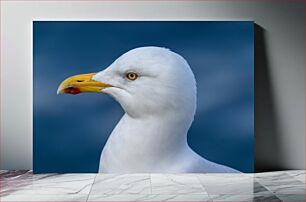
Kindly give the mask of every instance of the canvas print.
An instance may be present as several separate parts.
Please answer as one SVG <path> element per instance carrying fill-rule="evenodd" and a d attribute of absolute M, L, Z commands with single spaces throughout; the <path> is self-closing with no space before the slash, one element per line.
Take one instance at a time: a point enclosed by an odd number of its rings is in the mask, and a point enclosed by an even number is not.
<path fill-rule="evenodd" d="M 250 21 L 145 21 L 34 21 L 33 26 L 34 68 L 34 108 L 33 145 L 34 163 L 33 168 L 35 173 L 57 172 L 61 173 L 72 172 L 130 173 L 234 173 L 254 171 L 254 157 L 253 153 L 254 133 L 254 23 Z"/>

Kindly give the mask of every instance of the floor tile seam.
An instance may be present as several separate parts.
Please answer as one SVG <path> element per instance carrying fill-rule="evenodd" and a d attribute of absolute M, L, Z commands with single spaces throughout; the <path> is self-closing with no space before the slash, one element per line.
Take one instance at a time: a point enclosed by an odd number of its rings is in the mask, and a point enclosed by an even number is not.
<path fill-rule="evenodd" d="M 293 194 L 291 193 L 292 194 L 288 193 L 279 193 L 278 191 L 278 193 L 275 191 L 274 191 L 267 186 L 266 186 L 261 183 L 257 181 L 258 183 L 264 187 L 270 192 L 277 197 L 279 195 L 296 195 L 298 194 Z"/>
<path fill-rule="evenodd" d="M 201 181 L 199 175 L 196 175 L 196 177 L 200 184 L 203 188 L 208 196 L 208 199 L 211 201 L 213 201 L 213 198 L 211 196 L 211 194 L 210 194 L 205 186 Z"/>
<path fill-rule="evenodd" d="M 88 201 L 93 187 L 96 180 L 98 174 L 96 174 L 94 178 L 93 182 L 91 186 L 88 194 L 86 198 L 86 202 Z"/>

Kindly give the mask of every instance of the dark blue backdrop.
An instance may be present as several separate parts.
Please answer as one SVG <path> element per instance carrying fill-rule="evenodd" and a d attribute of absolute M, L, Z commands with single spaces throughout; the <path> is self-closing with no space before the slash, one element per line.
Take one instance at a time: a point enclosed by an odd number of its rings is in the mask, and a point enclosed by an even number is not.
<path fill-rule="evenodd" d="M 67 77 L 76 74 L 101 71 L 119 56 L 125 52 L 136 47 L 147 46 L 156 46 L 167 47 L 183 56 L 189 63 L 197 79 L 198 91 L 197 111 L 194 122 L 189 132 L 188 140 L 191 147 L 207 159 L 230 166 L 244 172 L 253 172 L 254 158 L 253 148 L 254 122 L 254 26 L 253 22 L 50 22 L 36 21 L 34 25 L 34 158 L 34 172 L 98 172 L 100 154 L 108 136 L 124 112 L 115 101 L 106 95 L 99 94 L 57 95 L 56 90 L 61 81 Z"/>

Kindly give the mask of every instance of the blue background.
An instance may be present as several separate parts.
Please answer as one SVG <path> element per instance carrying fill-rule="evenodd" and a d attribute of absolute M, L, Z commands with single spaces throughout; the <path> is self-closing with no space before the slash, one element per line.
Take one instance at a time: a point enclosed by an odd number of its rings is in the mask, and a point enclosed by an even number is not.
<path fill-rule="evenodd" d="M 183 56 L 189 63 L 196 77 L 198 90 L 197 112 L 188 136 L 189 145 L 197 152 L 207 159 L 230 166 L 244 172 L 253 172 L 254 160 L 253 146 L 254 136 L 254 22 L 51 22 L 35 21 L 34 26 L 34 151 L 34 173 L 53 172 L 98 172 L 100 154 L 109 135 L 123 114 L 123 111 L 118 103 L 108 96 L 101 94 L 57 95 L 56 90 L 61 81 L 69 76 L 82 73 L 97 72 L 102 70 L 112 63 L 116 58 L 125 52 L 136 47 L 147 46 L 156 46 L 167 47 Z"/>

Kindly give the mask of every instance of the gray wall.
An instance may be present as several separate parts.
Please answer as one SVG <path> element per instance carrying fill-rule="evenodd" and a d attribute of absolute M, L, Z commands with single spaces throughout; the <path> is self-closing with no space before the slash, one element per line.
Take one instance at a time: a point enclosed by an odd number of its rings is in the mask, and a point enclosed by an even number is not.
<path fill-rule="evenodd" d="M 1 148 L 1 169 L 32 169 L 32 20 L 42 19 L 57 20 L 80 19 L 84 20 L 123 19 L 150 19 L 213 20 L 254 20 L 257 24 L 256 28 L 255 73 L 255 163 L 257 171 L 281 169 L 305 169 L 305 135 L 304 131 L 305 115 L 305 87 L 304 82 L 305 72 L 304 68 L 305 44 L 304 37 L 305 33 L 304 24 L 304 2 L 299 0 L 291 1 L 247 1 L 225 0 L 223 1 L 195 1 L 189 2 L 177 1 L 135 1 L 127 2 L 123 1 L 61 2 L 1 1 Z"/>

